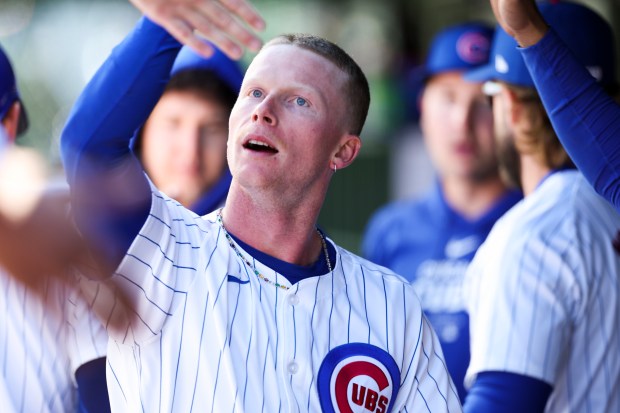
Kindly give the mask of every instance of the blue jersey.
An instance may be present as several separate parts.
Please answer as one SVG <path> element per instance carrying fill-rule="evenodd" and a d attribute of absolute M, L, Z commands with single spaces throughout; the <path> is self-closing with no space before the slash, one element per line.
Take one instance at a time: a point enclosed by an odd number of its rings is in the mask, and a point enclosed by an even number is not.
<path fill-rule="evenodd" d="M 501 216 L 522 197 L 518 192 L 508 192 L 488 211 L 476 219 L 465 218 L 448 205 L 443 195 L 440 185 L 436 184 L 423 198 L 417 200 L 401 201 L 386 205 L 372 217 L 367 229 L 362 249 L 365 257 L 376 263 L 387 267 L 400 274 L 412 283 L 427 316 L 438 334 L 448 367 L 462 400 L 466 394 L 463 381 L 469 361 L 469 323 L 462 291 L 465 272 L 476 251 L 485 239 L 497 219 Z"/>
<path fill-rule="evenodd" d="M 575 164 L 593 187 L 620 211 L 620 145 L 618 141 L 620 134 L 620 108 L 616 102 L 605 93 L 588 71 L 574 56 L 553 30 L 549 29 L 545 37 L 535 45 L 521 50 L 525 61 L 559 139 Z"/>

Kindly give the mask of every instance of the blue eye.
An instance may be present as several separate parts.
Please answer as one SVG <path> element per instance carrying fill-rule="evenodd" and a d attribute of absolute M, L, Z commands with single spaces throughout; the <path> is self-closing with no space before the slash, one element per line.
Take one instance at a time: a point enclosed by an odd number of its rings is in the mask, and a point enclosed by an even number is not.
<path fill-rule="evenodd" d="M 299 106 L 306 106 L 307 104 L 307 103 L 306 99 L 299 97 L 297 97 L 295 101 L 295 103 Z"/>
<path fill-rule="evenodd" d="M 252 97 L 257 98 L 263 97 L 262 96 L 262 92 L 259 90 L 255 90 L 251 91 L 251 93 Z"/>

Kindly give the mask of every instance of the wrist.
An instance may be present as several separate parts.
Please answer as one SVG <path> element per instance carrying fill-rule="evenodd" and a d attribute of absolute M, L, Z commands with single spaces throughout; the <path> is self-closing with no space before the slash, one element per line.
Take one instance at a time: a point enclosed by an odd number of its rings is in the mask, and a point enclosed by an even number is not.
<path fill-rule="evenodd" d="M 543 21 L 538 22 L 534 22 L 529 26 L 526 29 L 517 31 L 514 33 L 514 37 L 520 47 L 525 48 L 532 46 L 538 43 L 545 35 L 549 29 L 548 25 Z"/>

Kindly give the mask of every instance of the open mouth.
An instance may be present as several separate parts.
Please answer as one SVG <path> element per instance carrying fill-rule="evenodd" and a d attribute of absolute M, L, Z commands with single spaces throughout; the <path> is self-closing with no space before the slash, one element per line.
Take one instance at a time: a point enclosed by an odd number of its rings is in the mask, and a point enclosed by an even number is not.
<path fill-rule="evenodd" d="M 278 153 L 278 150 L 275 148 L 270 146 L 264 142 L 256 140 L 251 139 L 243 145 L 244 148 L 250 150 L 260 152 L 274 153 L 272 154 Z"/>

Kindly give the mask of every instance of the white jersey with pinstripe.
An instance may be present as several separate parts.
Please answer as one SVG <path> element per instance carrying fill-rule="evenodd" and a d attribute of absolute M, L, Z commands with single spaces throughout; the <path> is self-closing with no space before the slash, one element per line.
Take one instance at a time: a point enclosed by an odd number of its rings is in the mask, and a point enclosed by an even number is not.
<path fill-rule="evenodd" d="M 609 204 L 593 191 L 578 171 L 553 172 L 539 187 L 498 221 L 471 264 L 467 277 L 471 290 L 469 304 L 472 357 L 466 380 L 471 383 L 477 373 L 485 371 L 505 371 L 533 377 L 551 384 L 553 388 L 546 412 L 620 412 L 620 258 L 612 243 L 620 227 L 620 217 Z"/>
<path fill-rule="evenodd" d="M 410 285 L 388 270 L 370 263 L 338 247 L 334 273 L 302 280 L 286 291 L 260 280 L 233 251 L 216 219 L 215 212 L 201 218 L 154 190 L 150 216 L 109 283 L 112 288 L 93 291 L 96 306 L 107 324 L 111 339 L 108 350 L 108 386 L 114 411 L 219 412 L 316 412 L 391 412 L 457 412 L 462 410 L 446 370 L 437 338 L 421 311 L 419 302 Z M 286 279 L 258 261 L 254 261 L 257 270 L 273 280 L 289 286 Z M 120 300 L 110 292 L 120 287 L 132 309 L 124 313 Z M 125 314 L 134 314 L 126 321 Z"/>
<path fill-rule="evenodd" d="M 76 391 L 71 370 L 69 354 L 66 350 L 67 325 L 65 316 L 67 293 L 63 286 L 51 279 L 45 279 L 36 292 L 25 288 L 4 271 L 0 271 L 0 364 L 2 385 L 0 384 L 0 407 L 2 412 L 63 413 L 76 410 Z"/>

